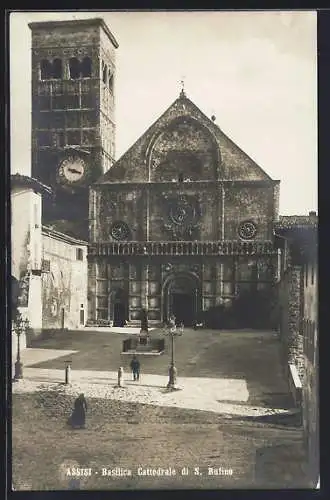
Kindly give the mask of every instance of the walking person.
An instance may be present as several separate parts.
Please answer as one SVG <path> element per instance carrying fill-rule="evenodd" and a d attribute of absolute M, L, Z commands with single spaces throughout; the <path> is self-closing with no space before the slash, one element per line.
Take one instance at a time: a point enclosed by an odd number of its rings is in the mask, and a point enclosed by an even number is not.
<path fill-rule="evenodd" d="M 132 370 L 133 378 L 134 381 L 138 381 L 140 376 L 140 363 L 137 358 L 138 357 L 134 356 L 130 364 L 131 370 Z"/>
<path fill-rule="evenodd" d="M 74 407 L 72 413 L 73 414 L 69 417 L 68 424 L 72 426 L 72 428 L 84 428 L 85 426 L 86 415 L 87 409 L 87 403 L 84 394 L 80 394 L 76 399 L 74 403 Z"/>

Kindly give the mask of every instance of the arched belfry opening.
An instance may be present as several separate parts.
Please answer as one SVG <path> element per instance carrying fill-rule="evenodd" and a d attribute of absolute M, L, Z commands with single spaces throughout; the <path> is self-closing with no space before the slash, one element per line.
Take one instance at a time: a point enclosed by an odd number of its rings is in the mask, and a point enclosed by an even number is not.
<path fill-rule="evenodd" d="M 182 323 L 186 326 L 193 326 L 200 316 L 201 310 L 201 287 L 199 279 L 194 274 L 188 273 L 181 273 L 169 276 L 164 282 L 162 289 L 163 321 L 167 322 L 171 316 L 175 315 L 176 323 L 178 325 Z"/>

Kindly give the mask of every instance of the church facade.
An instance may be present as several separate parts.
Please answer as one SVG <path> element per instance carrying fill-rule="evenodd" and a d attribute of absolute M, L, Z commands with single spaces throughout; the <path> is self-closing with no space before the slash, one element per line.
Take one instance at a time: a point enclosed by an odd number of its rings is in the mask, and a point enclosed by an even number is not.
<path fill-rule="evenodd" d="M 142 308 L 147 308 L 150 322 L 164 322 L 173 314 L 186 325 L 202 321 L 206 313 L 210 316 L 218 309 L 234 309 L 245 296 L 245 310 L 251 310 L 249 299 L 257 307 L 261 297 L 270 293 L 276 277 L 277 251 L 273 244 L 274 223 L 278 219 L 279 181 L 271 179 L 262 169 L 223 133 L 214 120 L 209 118 L 182 92 L 176 100 L 121 158 L 115 161 L 115 55 L 118 43 L 102 19 L 31 23 L 32 41 L 32 176 L 50 186 L 54 195 L 53 200 L 45 200 L 43 208 L 43 224 L 79 240 L 88 240 L 88 324 L 97 325 L 112 322 L 118 325 L 137 322 Z M 243 318 L 242 306 L 234 314 Z"/>
<path fill-rule="evenodd" d="M 89 293 L 89 323 L 111 320 L 116 324 L 138 320 L 141 308 L 147 308 L 150 321 L 165 322 L 173 315 L 187 326 L 202 320 L 204 314 L 220 306 L 230 307 L 238 296 L 254 294 L 257 301 L 258 291 L 271 289 L 276 277 L 277 253 L 273 245 L 274 222 L 278 217 L 279 181 L 273 180 L 224 134 L 216 124 L 199 110 L 197 106 L 182 91 L 179 97 L 165 112 L 90 190 Z"/>

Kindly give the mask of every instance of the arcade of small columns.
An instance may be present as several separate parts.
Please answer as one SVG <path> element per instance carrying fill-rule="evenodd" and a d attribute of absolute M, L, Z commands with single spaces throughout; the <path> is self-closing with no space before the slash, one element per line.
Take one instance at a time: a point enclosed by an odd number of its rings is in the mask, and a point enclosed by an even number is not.
<path fill-rule="evenodd" d="M 137 322 L 142 308 L 147 308 L 149 320 L 156 323 L 166 321 L 171 311 L 169 296 L 171 287 L 179 282 L 186 283 L 186 291 L 195 295 L 193 315 L 197 316 L 201 312 L 206 310 L 236 296 L 240 287 L 247 286 L 256 290 L 272 284 L 278 277 L 279 256 L 271 241 L 257 242 L 226 241 L 212 242 L 172 242 L 117 242 L 93 244 L 89 245 L 89 323 L 93 324 L 104 321 L 112 321 L 114 317 L 114 303 L 124 301 L 126 309 L 126 319 L 132 322 Z M 240 270 L 244 267 L 250 271 L 244 277 Z"/>

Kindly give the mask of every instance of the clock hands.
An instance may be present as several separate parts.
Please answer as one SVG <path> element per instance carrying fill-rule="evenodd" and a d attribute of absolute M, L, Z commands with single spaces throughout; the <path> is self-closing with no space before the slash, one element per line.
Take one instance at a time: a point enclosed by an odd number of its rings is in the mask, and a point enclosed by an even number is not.
<path fill-rule="evenodd" d="M 78 170 L 73 168 L 68 168 L 68 170 L 72 173 L 81 174 L 81 171 Z"/>

